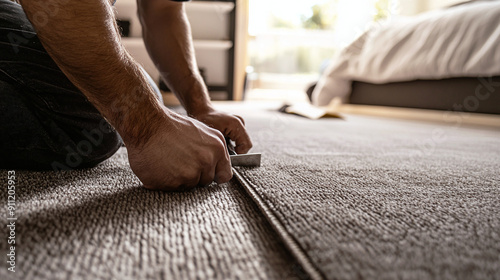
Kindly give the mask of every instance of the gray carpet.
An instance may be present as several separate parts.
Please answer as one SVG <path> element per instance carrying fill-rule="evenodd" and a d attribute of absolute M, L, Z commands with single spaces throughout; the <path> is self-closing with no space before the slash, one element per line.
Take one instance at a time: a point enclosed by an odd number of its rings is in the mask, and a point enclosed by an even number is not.
<path fill-rule="evenodd" d="M 330 279 L 500 279 L 500 131 L 462 126 L 454 127 L 455 123 L 439 124 L 365 117 L 349 117 L 345 120 L 328 119 L 313 121 L 304 118 L 277 113 L 234 110 L 246 118 L 247 126 L 254 136 L 255 150 L 263 153 L 262 168 L 238 168 L 242 179 L 270 219 L 307 270 L 314 276 Z"/>
<path fill-rule="evenodd" d="M 0 279 L 229 279 L 297 279 L 304 275 L 300 267 L 290 255 L 256 207 L 239 185 L 233 182 L 184 193 L 163 193 L 144 189 L 128 167 L 125 150 L 121 149 L 117 155 L 96 168 L 65 173 L 16 171 L 17 179 L 16 273 L 7 272 L 7 221 L 3 219 L 0 249 L 2 256 Z M 0 173 L 3 189 L 0 193 L 1 208 L 6 212 L 7 196 L 7 174 L 3 169 Z"/>
<path fill-rule="evenodd" d="M 335 279 L 500 279 L 500 131 L 488 129 L 363 117 L 349 117 L 345 120 L 331 119 L 312 121 L 300 117 L 232 105 L 223 107 L 244 116 L 255 143 L 254 151 L 263 152 L 262 168 L 238 168 L 238 182 L 216 185 L 186 193 L 163 193 L 143 189 L 128 167 L 125 149 L 97 168 L 63 173 L 17 171 L 16 274 L 8 273 L 6 261 L 1 262 L 0 279 L 300 279 L 305 277 Z M 1 253 L 7 252 L 7 228 L 2 225 Z M 1 191 L 0 198 L 2 210 L 7 208 L 7 192 Z M 1 171 L 2 183 L 6 186 L 6 171 Z"/>

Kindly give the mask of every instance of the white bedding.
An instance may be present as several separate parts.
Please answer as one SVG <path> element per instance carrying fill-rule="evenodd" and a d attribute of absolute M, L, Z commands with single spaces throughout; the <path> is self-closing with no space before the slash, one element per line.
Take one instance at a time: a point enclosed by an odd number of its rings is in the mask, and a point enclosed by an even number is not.
<path fill-rule="evenodd" d="M 366 32 L 347 47 L 336 57 L 320 79 L 313 93 L 313 105 L 327 106 L 333 98 L 339 97 L 345 100 L 350 95 L 352 81 L 361 81 L 378 84 L 391 82 L 408 81 L 419 79 L 439 79 L 455 77 L 471 77 L 500 75 L 500 1 L 472 3 L 443 10 L 430 12 L 413 17 L 399 18 L 373 28 Z"/>

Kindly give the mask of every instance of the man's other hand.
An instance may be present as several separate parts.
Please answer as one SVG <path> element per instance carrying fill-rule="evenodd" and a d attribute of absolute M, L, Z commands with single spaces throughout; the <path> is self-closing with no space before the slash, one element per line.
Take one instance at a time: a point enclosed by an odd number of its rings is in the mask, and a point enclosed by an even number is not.
<path fill-rule="evenodd" d="M 171 113 L 169 119 L 163 124 L 158 124 L 158 130 L 152 137 L 138 147 L 127 145 L 128 155 L 131 168 L 142 182 L 146 188 L 155 190 L 178 191 L 188 190 L 197 186 L 206 186 L 213 182 L 222 183 L 228 182 L 232 177 L 230 160 L 223 135 L 218 131 L 194 119 Z"/>
<path fill-rule="evenodd" d="M 233 115 L 211 109 L 206 112 L 197 114 L 192 114 L 193 117 L 211 127 L 216 129 L 221 132 L 224 136 L 228 137 L 235 142 L 235 149 L 236 153 L 241 154 L 247 153 L 252 147 L 252 142 L 245 128 L 245 124 L 243 119 L 239 116 Z"/>

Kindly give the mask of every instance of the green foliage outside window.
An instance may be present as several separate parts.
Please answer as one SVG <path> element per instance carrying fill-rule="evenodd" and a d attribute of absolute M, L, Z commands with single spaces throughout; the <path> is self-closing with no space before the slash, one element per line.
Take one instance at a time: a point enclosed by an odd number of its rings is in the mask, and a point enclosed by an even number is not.
<path fill-rule="evenodd" d="M 374 21 L 377 21 L 388 18 L 390 15 L 390 9 L 393 1 L 389 0 L 379 0 L 375 2 L 376 13 L 374 16 Z"/>

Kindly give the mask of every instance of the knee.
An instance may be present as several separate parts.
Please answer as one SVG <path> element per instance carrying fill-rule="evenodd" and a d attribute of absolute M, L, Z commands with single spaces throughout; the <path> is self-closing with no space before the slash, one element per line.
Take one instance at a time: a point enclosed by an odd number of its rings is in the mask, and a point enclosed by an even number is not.
<path fill-rule="evenodd" d="M 1 98 L 0 107 L 0 169 L 7 168 L 14 168 L 36 170 L 66 170 L 92 167 L 109 158 L 121 147 L 122 143 L 120 136 L 112 127 L 98 112 L 94 107 L 76 107 L 72 109 L 77 113 L 71 115 L 67 109 L 64 114 L 52 111 L 47 108 L 40 109 L 39 105 L 27 104 L 27 98 L 22 97 L 25 93 L 9 83 L 0 80 L 0 94 Z"/>
<path fill-rule="evenodd" d="M 79 134 L 78 139 L 73 140 L 72 144 L 63 147 L 63 153 L 59 156 L 58 160 L 51 162 L 51 169 L 56 170 L 65 170 L 91 167 L 96 165 L 111 157 L 121 146 L 122 142 L 121 138 L 118 134 L 109 124 L 106 120 L 103 119 L 98 125 L 91 129 L 83 129 Z"/>

